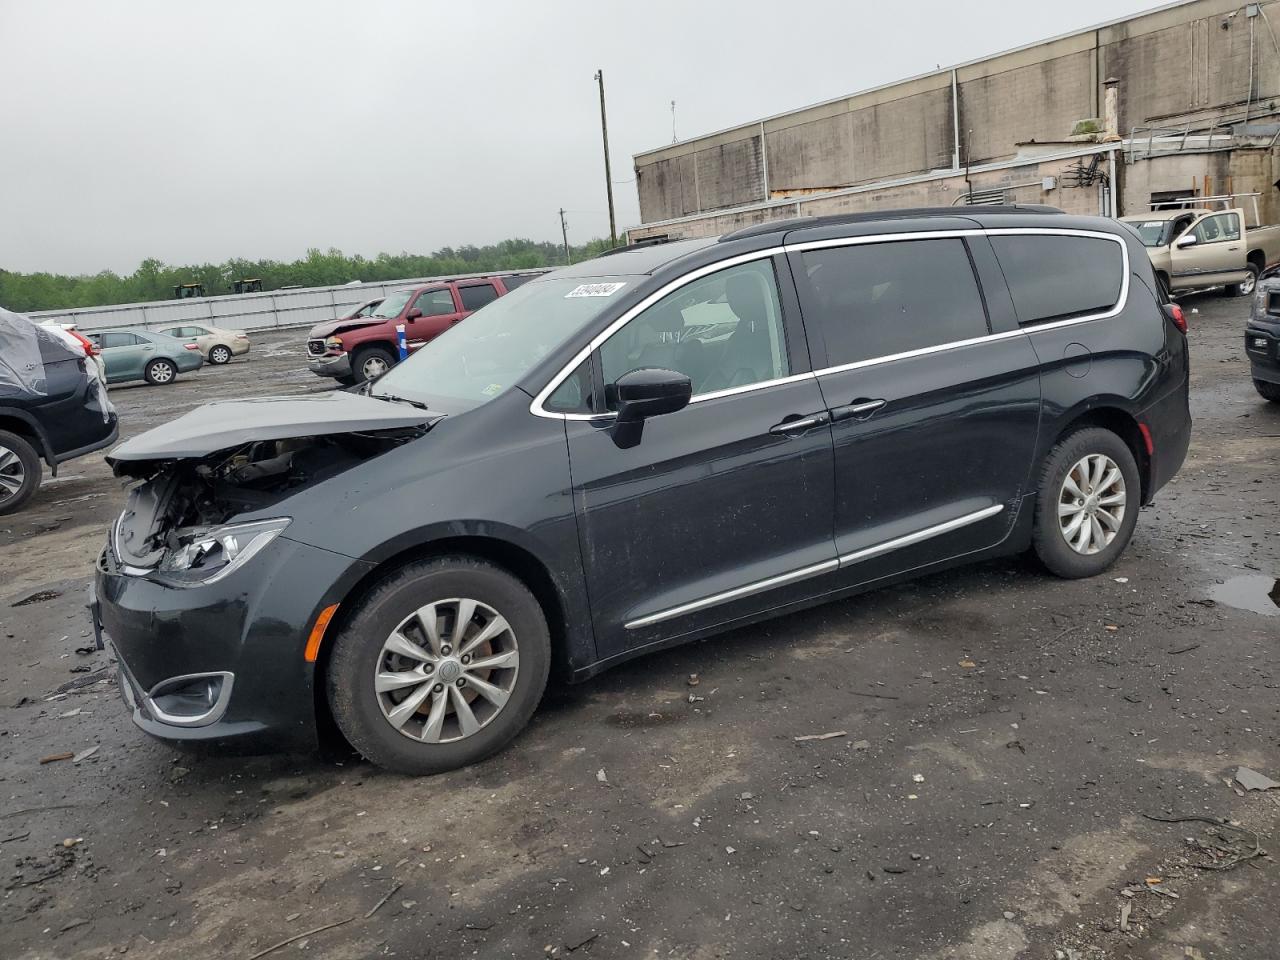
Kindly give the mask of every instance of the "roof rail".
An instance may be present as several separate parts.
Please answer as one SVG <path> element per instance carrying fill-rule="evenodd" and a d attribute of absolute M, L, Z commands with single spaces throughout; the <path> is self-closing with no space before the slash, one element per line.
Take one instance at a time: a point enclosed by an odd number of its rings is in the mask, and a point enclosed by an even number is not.
<path fill-rule="evenodd" d="M 611 248 L 597 255 L 597 257 L 603 257 L 612 255 L 630 250 L 667 243 L 675 239 L 666 234 L 643 238 L 623 245 Z"/>
<path fill-rule="evenodd" d="M 1045 205 L 1013 204 L 981 204 L 956 207 L 936 207 L 914 208 L 820 216 L 795 217 L 766 221 L 722 235 L 718 241 L 723 242 L 810 227 L 917 218 L 966 216 L 963 212 L 970 206 L 978 206 L 982 214 L 1062 214 L 1061 209 Z"/>

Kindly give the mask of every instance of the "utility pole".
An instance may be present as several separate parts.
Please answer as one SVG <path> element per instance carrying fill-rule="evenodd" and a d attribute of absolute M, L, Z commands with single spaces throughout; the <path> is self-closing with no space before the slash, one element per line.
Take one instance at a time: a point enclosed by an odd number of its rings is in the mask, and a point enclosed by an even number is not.
<path fill-rule="evenodd" d="M 607 193 L 609 210 L 611 247 L 617 247 L 616 223 L 613 196 L 608 141 L 604 83 L 602 70 L 598 70 L 593 78 L 599 83 L 601 119 Z"/>
<path fill-rule="evenodd" d="M 559 213 L 562 230 L 563 245 L 566 261 L 566 265 L 571 264 L 570 250 L 567 238 L 567 227 L 565 217 L 565 212 L 564 208 L 560 208 Z"/>
<path fill-rule="evenodd" d="M 674 144 L 678 142 L 676 131 L 676 100 L 671 100 L 670 105 L 672 117 L 672 130 L 673 134 L 672 143 Z"/>

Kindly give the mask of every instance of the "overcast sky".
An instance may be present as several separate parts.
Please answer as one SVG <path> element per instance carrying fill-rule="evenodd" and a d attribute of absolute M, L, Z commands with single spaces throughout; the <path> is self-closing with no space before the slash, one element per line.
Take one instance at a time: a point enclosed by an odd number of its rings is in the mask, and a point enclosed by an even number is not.
<path fill-rule="evenodd" d="M 1140 0 L 1078 0 L 1071 4 L 936 0 L 901 2 L 714 0 L 392 2 L 144 0 L 0 0 L 0 269 L 130 273 L 148 255 L 173 263 L 221 262 L 230 257 L 294 259 L 313 246 L 371 255 L 520 237 L 559 239 L 558 207 L 566 208 L 573 243 L 608 234 L 595 70 L 604 68 L 619 229 L 639 222 L 631 156 L 672 141 L 671 99 L 676 101 L 677 132 L 686 138 L 1157 6 Z"/>

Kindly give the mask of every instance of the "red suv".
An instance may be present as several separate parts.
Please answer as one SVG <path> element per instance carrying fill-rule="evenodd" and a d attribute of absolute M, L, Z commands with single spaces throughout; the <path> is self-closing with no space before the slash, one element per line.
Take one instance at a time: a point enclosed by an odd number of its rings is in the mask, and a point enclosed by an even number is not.
<path fill-rule="evenodd" d="M 448 281 L 438 281 L 395 291 L 370 310 L 368 305 L 348 317 L 319 324 L 311 329 L 307 345 L 309 368 L 319 376 L 335 377 L 347 386 L 376 378 L 398 362 L 397 325 L 404 324 L 408 351 L 413 352 L 471 313 L 540 274 L 528 273 Z"/>

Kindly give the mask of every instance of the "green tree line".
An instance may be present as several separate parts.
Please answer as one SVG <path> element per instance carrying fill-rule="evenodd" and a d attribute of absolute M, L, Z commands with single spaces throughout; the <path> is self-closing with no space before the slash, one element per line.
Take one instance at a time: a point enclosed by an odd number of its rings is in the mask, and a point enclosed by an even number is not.
<path fill-rule="evenodd" d="M 339 250 L 309 249 L 304 257 L 291 262 L 235 258 L 220 264 L 171 265 L 149 257 L 131 274 L 124 276 L 106 270 L 93 275 L 69 276 L 44 272 L 20 273 L 0 269 L 0 306 L 18 312 L 75 308 L 173 299 L 176 284 L 202 283 L 207 296 L 230 294 L 235 279 L 261 279 L 264 292 L 294 285 L 307 287 L 343 284 L 355 280 L 366 282 L 564 265 L 564 248 L 552 242 L 512 239 L 482 246 L 444 247 L 430 254 L 382 253 L 373 258 L 345 255 Z M 609 247 L 608 241 L 598 239 L 570 250 L 575 262 L 598 255 Z"/>

